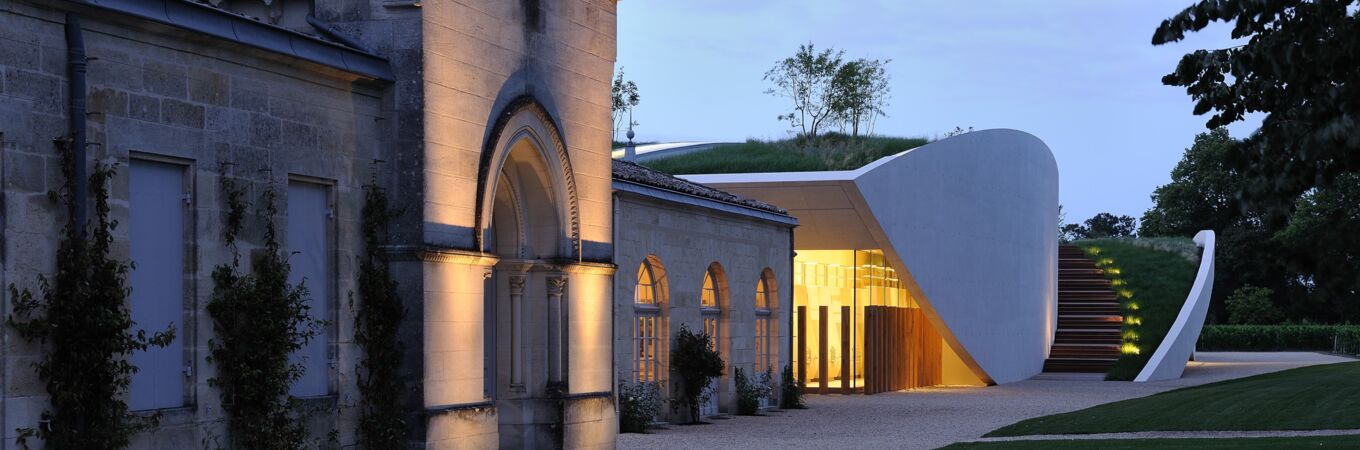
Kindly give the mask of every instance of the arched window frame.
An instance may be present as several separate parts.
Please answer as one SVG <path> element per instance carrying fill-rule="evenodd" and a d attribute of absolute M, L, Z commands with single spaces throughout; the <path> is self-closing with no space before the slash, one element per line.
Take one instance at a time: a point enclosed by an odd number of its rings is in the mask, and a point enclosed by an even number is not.
<path fill-rule="evenodd" d="M 664 354 L 667 349 L 667 335 L 664 310 L 665 293 L 664 269 L 654 256 L 649 256 L 639 265 L 634 292 L 634 318 L 632 328 L 632 381 L 637 383 L 650 382 L 660 382 L 664 380 Z"/>
<path fill-rule="evenodd" d="M 722 312 L 720 298 L 722 286 L 719 285 L 720 278 L 715 272 L 716 263 L 708 268 L 705 272 L 701 293 L 700 311 L 702 318 L 704 332 L 708 334 L 711 339 L 710 344 L 714 350 L 721 351 L 720 341 L 723 337 L 721 331 Z"/>
<path fill-rule="evenodd" d="M 756 330 L 755 337 L 755 373 L 763 373 L 767 370 L 773 370 L 772 333 L 773 324 L 771 304 L 776 302 L 771 298 L 775 291 L 770 287 L 771 277 L 766 273 L 762 273 L 757 285 L 754 313 Z"/>

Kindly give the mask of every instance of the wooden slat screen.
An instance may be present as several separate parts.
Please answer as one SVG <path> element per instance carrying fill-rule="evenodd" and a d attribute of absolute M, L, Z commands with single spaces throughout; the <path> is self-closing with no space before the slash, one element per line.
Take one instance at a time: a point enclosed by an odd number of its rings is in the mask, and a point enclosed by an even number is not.
<path fill-rule="evenodd" d="M 865 313 L 865 372 L 864 391 L 869 394 L 936 385 L 941 383 L 941 361 L 942 341 L 919 308 L 880 306 L 867 306 Z"/>

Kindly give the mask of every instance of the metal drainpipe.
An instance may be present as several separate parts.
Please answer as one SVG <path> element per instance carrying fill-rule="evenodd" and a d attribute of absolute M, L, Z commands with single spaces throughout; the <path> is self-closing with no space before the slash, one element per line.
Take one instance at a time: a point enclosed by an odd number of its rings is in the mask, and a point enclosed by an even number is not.
<path fill-rule="evenodd" d="M 72 148 L 74 156 L 74 190 L 73 221 L 75 225 L 78 238 L 83 240 L 86 233 L 88 186 L 86 143 L 86 83 L 87 61 L 82 31 L 78 14 L 67 12 L 65 24 L 65 37 L 67 45 L 67 58 L 69 101 L 68 120 Z"/>
<path fill-rule="evenodd" d="M 611 259 L 615 266 L 615 273 L 611 279 L 611 294 L 610 303 L 611 307 L 610 336 L 610 343 L 609 347 L 611 366 L 610 370 L 612 382 L 610 390 L 615 393 L 615 405 L 617 405 L 617 388 L 620 381 L 617 377 L 616 344 L 617 344 L 616 325 L 618 309 L 617 298 L 618 294 L 617 269 L 619 265 L 618 238 L 619 232 L 619 197 L 617 191 L 611 192 L 612 202 L 611 218 L 612 222 L 611 231 Z M 616 419 L 619 412 L 616 407 Z"/>

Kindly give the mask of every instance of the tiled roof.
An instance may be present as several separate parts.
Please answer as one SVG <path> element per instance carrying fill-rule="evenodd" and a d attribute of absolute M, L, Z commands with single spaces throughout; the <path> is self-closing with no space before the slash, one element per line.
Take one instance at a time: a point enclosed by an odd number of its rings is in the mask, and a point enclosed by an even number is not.
<path fill-rule="evenodd" d="M 720 190 L 686 180 L 630 162 L 614 159 L 612 169 L 614 181 L 623 181 L 698 197 L 727 203 L 749 208 L 782 215 L 788 215 L 787 210 L 765 202 L 742 197 Z"/>

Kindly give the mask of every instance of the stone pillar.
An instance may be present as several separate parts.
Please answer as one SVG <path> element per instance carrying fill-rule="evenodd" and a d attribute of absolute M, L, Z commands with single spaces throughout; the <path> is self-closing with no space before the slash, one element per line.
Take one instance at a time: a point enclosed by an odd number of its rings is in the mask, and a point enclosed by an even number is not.
<path fill-rule="evenodd" d="M 566 342 L 568 334 L 566 313 L 568 309 L 565 304 L 564 293 L 567 282 L 567 277 L 558 275 L 548 277 L 548 355 L 549 381 L 553 383 L 566 383 L 567 347 Z"/>
<path fill-rule="evenodd" d="M 523 299 L 526 276 L 521 274 L 509 275 L 509 280 L 511 315 L 510 331 L 511 339 L 511 378 L 510 383 L 512 390 L 524 391 L 525 352 L 523 334 Z"/>

